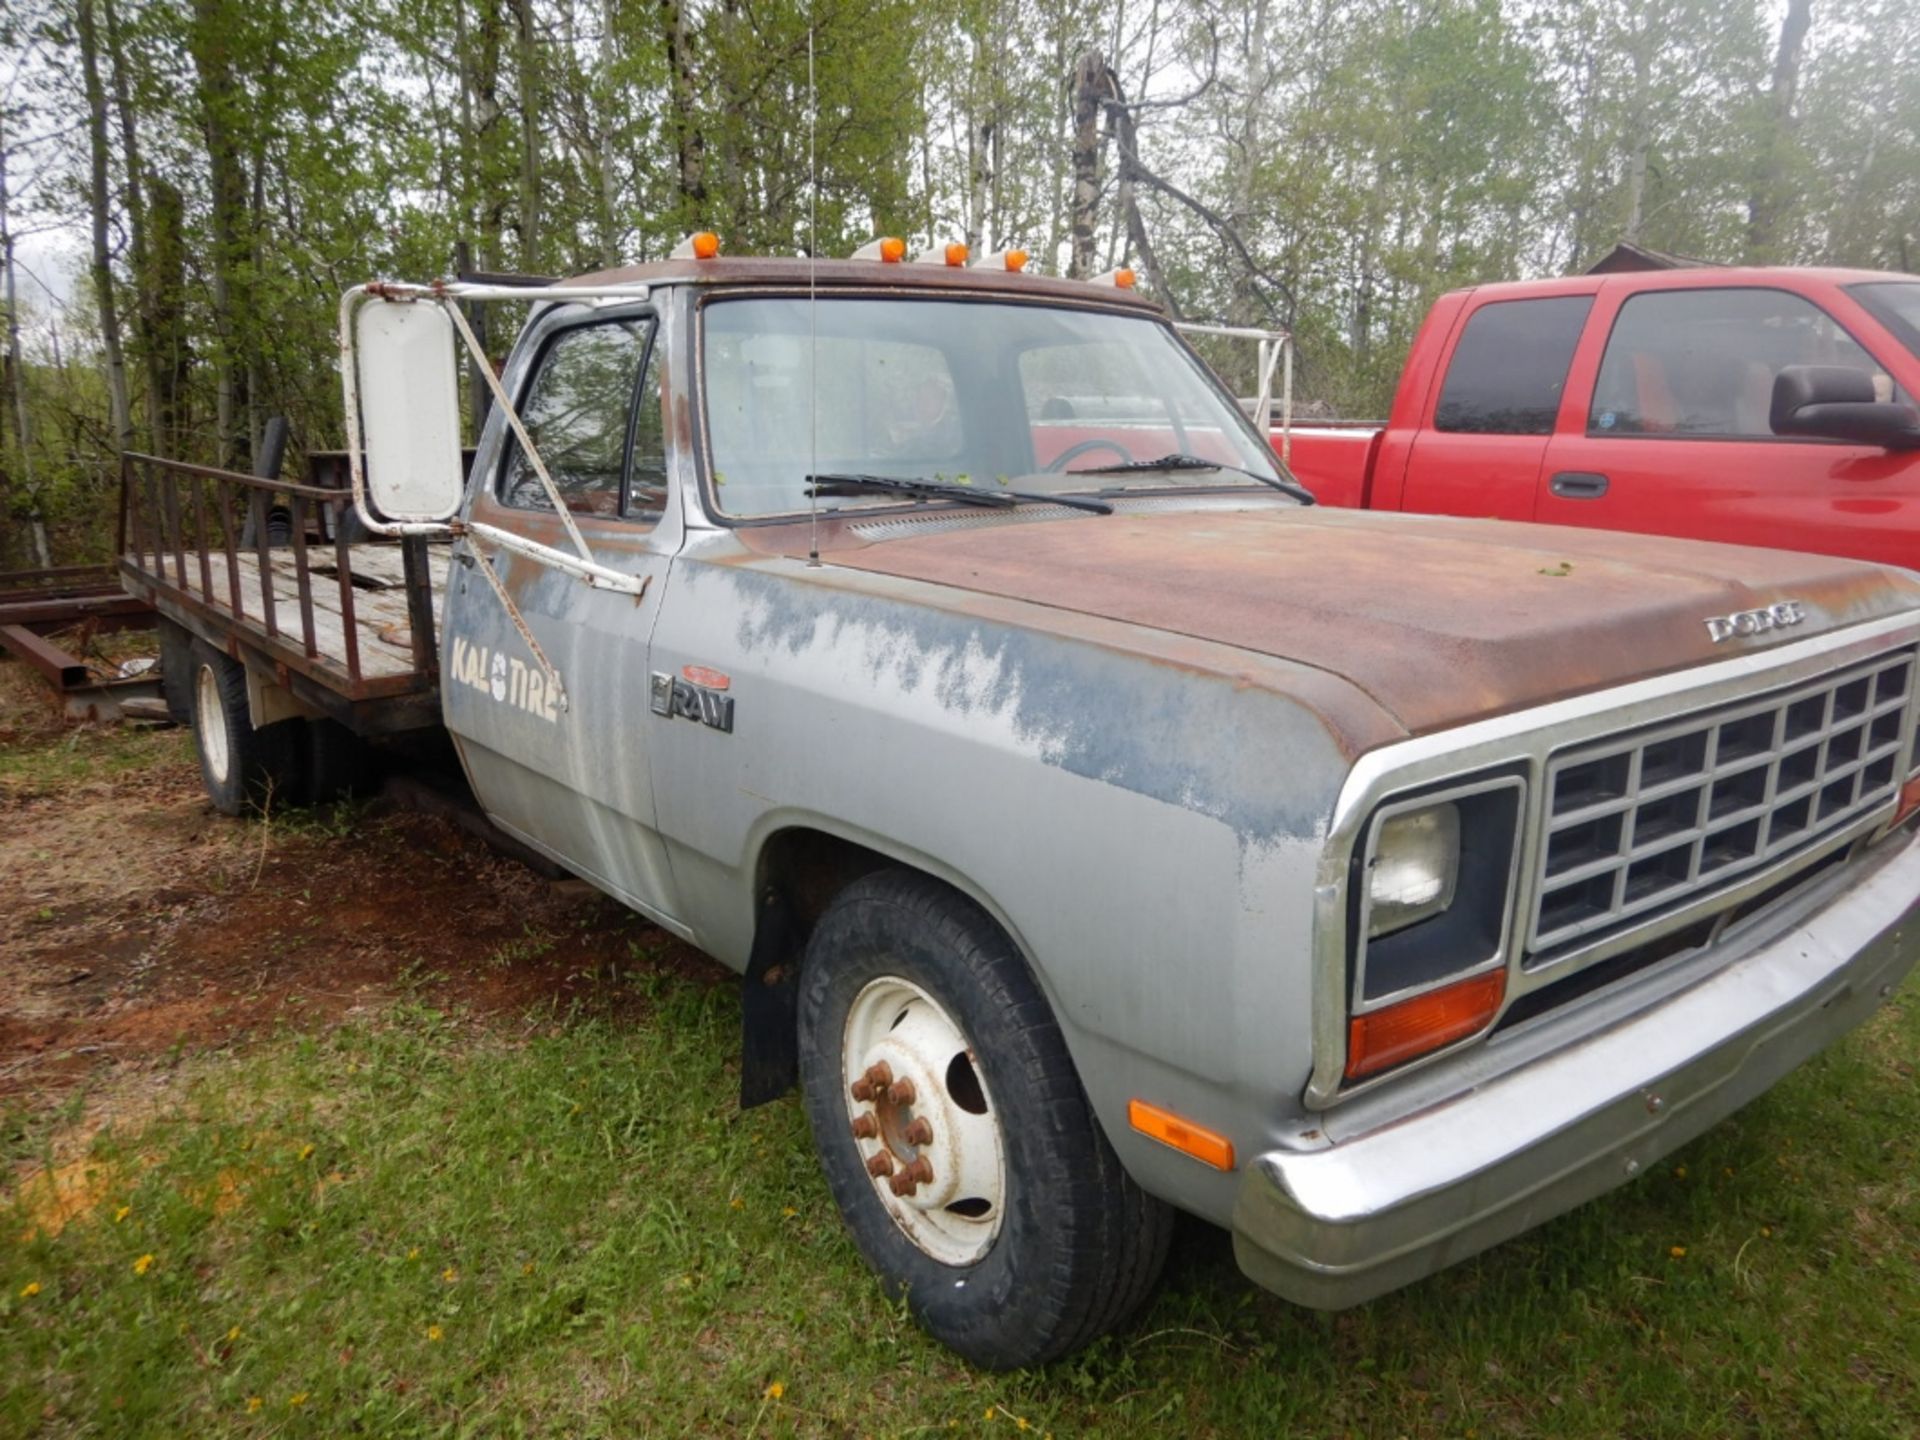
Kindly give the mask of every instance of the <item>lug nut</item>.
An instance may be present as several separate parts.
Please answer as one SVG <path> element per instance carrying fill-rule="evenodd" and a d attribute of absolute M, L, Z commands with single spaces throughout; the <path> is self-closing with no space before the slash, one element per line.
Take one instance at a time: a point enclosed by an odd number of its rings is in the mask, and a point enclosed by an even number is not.
<path fill-rule="evenodd" d="M 933 1134 L 931 1125 L 925 1116 L 915 1118 L 902 1134 L 907 1143 L 917 1147 L 928 1145 L 932 1142 Z"/>
<path fill-rule="evenodd" d="M 869 1113 L 862 1113 L 853 1117 L 851 1125 L 852 1134 L 857 1139 L 870 1139 L 877 1135 L 878 1127 L 874 1116 Z"/>
<path fill-rule="evenodd" d="M 884 1089 L 893 1083 L 893 1075 L 888 1063 L 883 1060 L 872 1064 L 865 1073 L 865 1077 L 877 1090 Z"/>
<path fill-rule="evenodd" d="M 867 1172 L 876 1179 L 890 1175 L 895 1170 L 890 1152 L 882 1150 L 869 1158 L 866 1164 Z"/>
<path fill-rule="evenodd" d="M 911 1195 L 917 1187 L 917 1183 L 909 1172 L 903 1171 L 894 1175 L 889 1182 L 889 1186 L 894 1196 L 904 1198 Z"/>
<path fill-rule="evenodd" d="M 934 1178 L 934 1173 L 930 1163 L 925 1156 L 920 1156 L 902 1169 L 902 1175 L 909 1181 L 909 1191 L 919 1184 L 931 1184 Z"/>
<path fill-rule="evenodd" d="M 874 1098 L 875 1091 L 873 1083 L 864 1076 L 851 1084 L 851 1096 L 860 1103 L 870 1103 Z"/>
<path fill-rule="evenodd" d="M 915 1101 L 916 1089 L 911 1079 L 904 1077 L 896 1082 L 892 1082 L 888 1092 L 889 1097 L 895 1105 L 910 1105 Z"/>

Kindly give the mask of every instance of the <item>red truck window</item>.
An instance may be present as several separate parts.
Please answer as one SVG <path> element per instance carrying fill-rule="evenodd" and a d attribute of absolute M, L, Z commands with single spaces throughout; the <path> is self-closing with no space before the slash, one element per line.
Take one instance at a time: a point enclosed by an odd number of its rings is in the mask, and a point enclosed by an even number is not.
<path fill-rule="evenodd" d="M 1651 291 L 1630 297 L 1623 305 L 1612 329 L 1595 388 L 1587 426 L 1590 435 L 1674 435 L 1725 438 L 1773 438 L 1768 413 L 1774 379 L 1782 367 L 1798 364 L 1849 366 L 1872 374 L 1880 399 L 1895 399 L 1894 381 L 1832 318 L 1808 300 L 1785 291 L 1759 288 Z"/>
<path fill-rule="evenodd" d="M 1551 434 L 1572 357 L 1592 302 L 1590 295 L 1495 302 L 1480 307 L 1469 319 L 1449 365 L 1435 417 L 1436 430 L 1488 434 L 1543 435 Z"/>

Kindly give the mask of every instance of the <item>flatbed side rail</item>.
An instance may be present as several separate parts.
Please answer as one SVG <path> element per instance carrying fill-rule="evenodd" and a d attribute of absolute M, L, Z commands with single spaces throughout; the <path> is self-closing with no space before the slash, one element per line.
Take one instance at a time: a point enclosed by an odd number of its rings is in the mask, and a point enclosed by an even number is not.
<path fill-rule="evenodd" d="M 410 635 L 411 675 L 370 675 L 363 656 L 354 569 L 353 493 L 262 477 L 135 452 L 124 453 L 121 476 L 122 568 L 181 600 L 210 620 L 248 632 L 276 660 L 355 701 L 417 688 L 434 680 L 438 658 L 426 537 L 409 535 L 398 542 Z M 325 588 L 337 593 L 338 626 L 316 600 Z M 285 540 L 273 544 L 276 512 L 285 517 Z M 285 559 L 292 559 L 293 597 L 285 594 Z M 275 583 L 276 561 L 280 562 L 281 585 Z"/>

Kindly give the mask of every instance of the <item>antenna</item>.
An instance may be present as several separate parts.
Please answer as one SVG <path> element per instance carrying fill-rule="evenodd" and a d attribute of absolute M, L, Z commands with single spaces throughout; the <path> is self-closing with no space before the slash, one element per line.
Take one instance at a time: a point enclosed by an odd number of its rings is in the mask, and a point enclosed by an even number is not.
<path fill-rule="evenodd" d="M 817 88 L 815 82 L 814 26 L 811 0 L 809 0 L 807 45 L 808 89 L 807 122 L 808 128 L 809 200 L 808 222 L 809 408 L 809 450 L 808 477 L 810 529 L 809 566 L 820 566 L 818 546 L 818 483 L 814 478 L 818 473 L 817 432 L 817 322 L 816 299 L 817 231 L 817 194 L 818 190 L 815 144 L 817 125 Z"/>

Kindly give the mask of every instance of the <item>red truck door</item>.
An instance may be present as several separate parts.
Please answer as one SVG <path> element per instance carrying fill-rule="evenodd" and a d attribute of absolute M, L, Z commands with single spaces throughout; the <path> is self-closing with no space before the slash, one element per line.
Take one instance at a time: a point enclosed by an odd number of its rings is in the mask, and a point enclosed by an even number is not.
<path fill-rule="evenodd" d="M 1486 302 L 1470 309 L 1455 337 L 1433 407 L 1414 436 L 1400 506 L 1407 511 L 1530 520 L 1539 472 L 1561 402 L 1570 366 L 1598 281 L 1571 281 L 1569 287 L 1586 286 L 1585 292 Z"/>
<path fill-rule="evenodd" d="M 1768 412 L 1774 376 L 1787 364 L 1845 365 L 1869 372 L 1882 398 L 1910 401 L 1890 366 L 1873 356 L 1833 314 L 1803 294 L 1765 285 L 1659 285 L 1621 279 L 1605 287 L 1570 377 L 1569 394 L 1541 476 L 1536 517 L 1544 521 L 1833 553 L 1910 565 L 1920 562 L 1920 455 L 1842 441 L 1773 435 Z"/>

